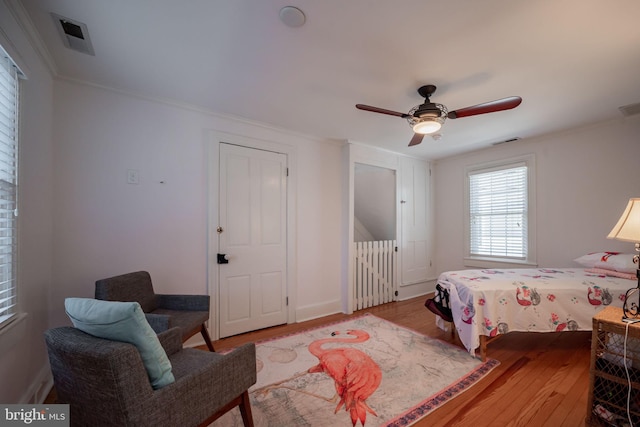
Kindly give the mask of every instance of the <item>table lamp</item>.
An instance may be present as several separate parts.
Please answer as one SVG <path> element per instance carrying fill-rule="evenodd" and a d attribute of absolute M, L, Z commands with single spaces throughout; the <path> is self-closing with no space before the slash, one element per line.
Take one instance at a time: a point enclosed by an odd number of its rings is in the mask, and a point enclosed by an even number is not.
<path fill-rule="evenodd" d="M 640 198 L 630 198 L 626 208 L 617 223 L 606 238 L 634 242 L 636 252 L 640 252 Z M 628 319 L 637 319 L 639 315 L 640 285 L 640 270 L 638 267 L 635 274 L 638 279 L 638 285 L 634 288 L 629 289 L 626 293 L 623 306 L 623 320 Z M 638 264 L 640 256 L 637 253 L 633 258 L 633 263 Z"/>

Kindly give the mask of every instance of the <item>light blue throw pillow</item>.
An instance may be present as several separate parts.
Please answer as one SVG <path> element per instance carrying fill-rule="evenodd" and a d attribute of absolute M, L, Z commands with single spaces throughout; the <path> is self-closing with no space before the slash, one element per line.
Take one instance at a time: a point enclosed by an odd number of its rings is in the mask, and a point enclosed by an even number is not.
<path fill-rule="evenodd" d="M 174 382 L 171 364 L 156 334 L 147 321 L 138 302 L 117 302 L 83 298 L 66 298 L 65 303 L 65 310 L 75 327 L 91 335 L 101 338 L 129 343 L 137 347 L 153 388 L 158 389 Z"/>

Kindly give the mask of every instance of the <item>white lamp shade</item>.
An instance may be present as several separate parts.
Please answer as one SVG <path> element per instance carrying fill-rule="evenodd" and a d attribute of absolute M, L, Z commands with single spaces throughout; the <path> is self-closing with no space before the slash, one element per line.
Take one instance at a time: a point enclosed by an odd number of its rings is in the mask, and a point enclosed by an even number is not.
<path fill-rule="evenodd" d="M 617 223 L 606 238 L 638 243 L 640 240 L 640 198 L 631 198 L 629 201 L 627 206 Z"/>
<path fill-rule="evenodd" d="M 420 134 L 428 134 L 436 132 L 440 129 L 442 125 L 439 121 L 430 119 L 426 119 L 416 123 L 413 127 L 413 132 Z"/>

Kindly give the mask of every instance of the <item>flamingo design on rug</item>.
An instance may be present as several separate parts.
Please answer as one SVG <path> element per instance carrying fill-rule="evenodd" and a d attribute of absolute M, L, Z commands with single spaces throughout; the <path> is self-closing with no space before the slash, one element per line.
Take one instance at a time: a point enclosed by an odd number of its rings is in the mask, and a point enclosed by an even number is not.
<path fill-rule="evenodd" d="M 371 338 L 367 332 L 360 330 L 350 330 L 346 333 L 354 337 L 336 337 L 340 332 L 332 332 L 332 338 L 317 339 L 308 346 L 309 352 L 318 358 L 319 363 L 308 370 L 309 373 L 317 373 L 324 372 L 334 379 L 336 392 L 341 397 L 334 413 L 338 412 L 342 406 L 350 413 L 352 423 L 354 427 L 359 419 L 363 427 L 365 425 L 367 411 L 376 417 L 377 413 L 366 404 L 366 399 L 375 392 L 380 384 L 382 376 L 381 369 L 368 355 L 361 351 L 350 347 L 323 349 L 322 345 L 330 343 L 361 343 Z"/>

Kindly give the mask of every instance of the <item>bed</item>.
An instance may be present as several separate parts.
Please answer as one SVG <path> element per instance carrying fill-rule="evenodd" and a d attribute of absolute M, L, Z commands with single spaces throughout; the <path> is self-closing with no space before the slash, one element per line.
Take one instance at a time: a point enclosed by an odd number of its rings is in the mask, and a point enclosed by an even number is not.
<path fill-rule="evenodd" d="M 592 330 L 592 317 L 602 309 L 610 305 L 622 307 L 626 291 L 637 285 L 635 275 L 627 273 L 617 273 L 618 277 L 608 275 L 608 271 L 596 268 L 538 268 L 534 269 L 491 269 L 448 271 L 439 276 L 437 285 L 448 293 L 451 315 L 455 329 L 463 345 L 473 356 L 479 348 L 481 358 L 486 360 L 486 344 L 493 338 L 513 331 L 536 332 L 583 331 Z M 437 317 L 438 326 L 444 327 L 446 323 Z"/>

